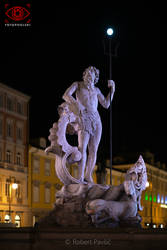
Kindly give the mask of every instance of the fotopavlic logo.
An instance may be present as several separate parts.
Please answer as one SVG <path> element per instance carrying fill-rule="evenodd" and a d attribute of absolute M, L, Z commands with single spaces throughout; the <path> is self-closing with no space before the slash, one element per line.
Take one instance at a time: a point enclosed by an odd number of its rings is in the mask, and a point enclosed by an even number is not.
<path fill-rule="evenodd" d="M 5 13 L 5 18 L 4 23 L 5 21 L 5 26 L 31 26 L 31 4 L 27 3 L 23 5 L 16 5 L 6 4 L 4 5 Z"/>
<path fill-rule="evenodd" d="M 19 6 L 15 6 L 7 10 L 5 14 L 10 18 L 15 21 L 21 21 L 27 18 L 30 14 L 30 13 L 26 8 Z"/>

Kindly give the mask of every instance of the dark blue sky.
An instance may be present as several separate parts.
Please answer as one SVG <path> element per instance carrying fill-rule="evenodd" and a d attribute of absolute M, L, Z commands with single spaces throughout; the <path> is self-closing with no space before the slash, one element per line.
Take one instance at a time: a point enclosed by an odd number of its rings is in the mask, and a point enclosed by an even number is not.
<path fill-rule="evenodd" d="M 62 101 L 61 97 L 66 89 L 73 81 L 81 80 L 83 70 L 89 65 L 93 65 L 100 69 L 100 78 L 98 86 L 105 95 L 108 91 L 107 87 L 108 71 L 108 59 L 104 52 L 103 42 L 107 25 L 111 25 L 115 28 L 117 38 L 120 43 L 118 51 L 118 57 L 113 59 L 113 79 L 116 83 L 116 91 L 112 106 L 113 112 L 113 152 L 116 153 L 123 150 L 132 150 L 141 151 L 147 148 L 154 152 L 161 162 L 167 161 L 165 145 L 167 140 L 166 131 L 166 71 L 165 67 L 166 63 L 166 26 L 165 17 L 163 14 L 163 5 L 156 8 L 152 6 L 146 7 L 136 5 L 136 7 L 103 8 L 97 7 L 88 9 L 88 6 L 81 8 L 55 8 L 50 12 L 43 12 L 40 14 L 33 9 L 33 18 L 32 27 L 28 30 L 24 29 L 12 30 L 1 30 L 1 37 L 0 42 L 1 56 L 0 65 L 1 69 L 0 78 L 1 81 L 31 96 L 30 109 L 30 137 L 49 136 L 49 129 L 58 118 L 57 107 Z M 101 143 L 101 148 L 105 144 L 109 145 L 109 112 L 99 106 L 99 110 L 102 117 L 103 127 L 103 135 Z M 109 150 L 105 148 L 105 153 L 108 154 Z"/>

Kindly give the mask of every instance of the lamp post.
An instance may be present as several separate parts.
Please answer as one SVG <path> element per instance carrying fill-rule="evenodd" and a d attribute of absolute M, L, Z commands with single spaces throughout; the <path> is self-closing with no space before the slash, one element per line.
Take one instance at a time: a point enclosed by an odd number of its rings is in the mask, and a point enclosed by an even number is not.
<path fill-rule="evenodd" d="M 108 38 L 109 42 L 109 54 L 108 52 L 109 58 L 109 80 L 112 80 L 112 55 L 111 44 L 112 36 L 114 32 L 112 28 L 111 27 L 107 29 L 107 35 L 109 39 Z M 112 112 L 111 97 L 111 91 L 110 93 L 110 185 L 112 185 Z"/>
<path fill-rule="evenodd" d="M 153 226 L 153 216 L 152 212 L 153 208 L 153 194 L 152 189 L 153 191 L 152 182 L 152 171 L 151 174 L 150 182 L 147 181 L 146 186 L 146 188 L 150 188 L 151 192 L 151 195 L 148 196 L 148 201 L 151 201 L 150 210 L 150 222 L 149 227 L 152 228 Z"/>
<path fill-rule="evenodd" d="M 9 222 L 11 222 L 11 201 L 12 193 L 12 189 L 16 190 L 18 188 L 18 184 L 14 182 L 13 184 L 12 181 L 12 177 L 10 177 L 9 180 Z"/>

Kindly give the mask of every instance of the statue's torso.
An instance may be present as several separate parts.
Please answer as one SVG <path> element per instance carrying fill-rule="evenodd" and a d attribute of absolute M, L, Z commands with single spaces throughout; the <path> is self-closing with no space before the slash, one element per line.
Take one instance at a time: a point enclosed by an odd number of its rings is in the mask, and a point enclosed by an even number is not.
<path fill-rule="evenodd" d="M 97 92 L 96 88 L 94 87 L 93 89 L 89 89 L 85 86 L 83 82 L 78 82 L 78 88 L 76 92 L 76 97 L 78 102 L 82 105 L 83 109 L 87 109 L 85 110 L 92 112 L 97 112 L 98 103 Z"/>

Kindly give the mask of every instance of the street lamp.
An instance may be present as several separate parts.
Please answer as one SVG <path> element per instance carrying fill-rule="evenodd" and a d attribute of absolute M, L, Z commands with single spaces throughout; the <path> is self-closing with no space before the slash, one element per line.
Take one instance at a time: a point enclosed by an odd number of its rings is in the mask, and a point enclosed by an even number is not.
<path fill-rule="evenodd" d="M 146 188 L 150 187 L 151 193 L 152 194 L 148 196 L 148 200 L 151 201 L 150 212 L 150 224 L 149 225 L 152 229 L 153 225 L 153 216 L 152 211 L 153 213 L 152 209 L 153 211 L 153 199 L 152 184 L 152 172 L 151 175 L 151 179 L 149 183 L 147 180 L 146 184 Z"/>
<path fill-rule="evenodd" d="M 14 182 L 13 184 L 12 181 L 12 177 L 10 177 L 9 180 L 9 222 L 11 222 L 11 203 L 12 189 L 16 190 L 18 188 L 18 184 Z"/>
<path fill-rule="evenodd" d="M 115 31 L 111 28 L 108 28 L 107 30 L 107 34 L 108 36 L 112 36 L 114 32 Z"/>
<path fill-rule="evenodd" d="M 111 44 L 112 36 L 114 32 L 114 31 L 110 26 L 107 30 L 107 36 L 109 39 L 109 80 L 112 80 L 112 57 Z M 112 185 L 112 113 L 111 98 L 111 91 L 110 93 L 110 185 Z"/>

